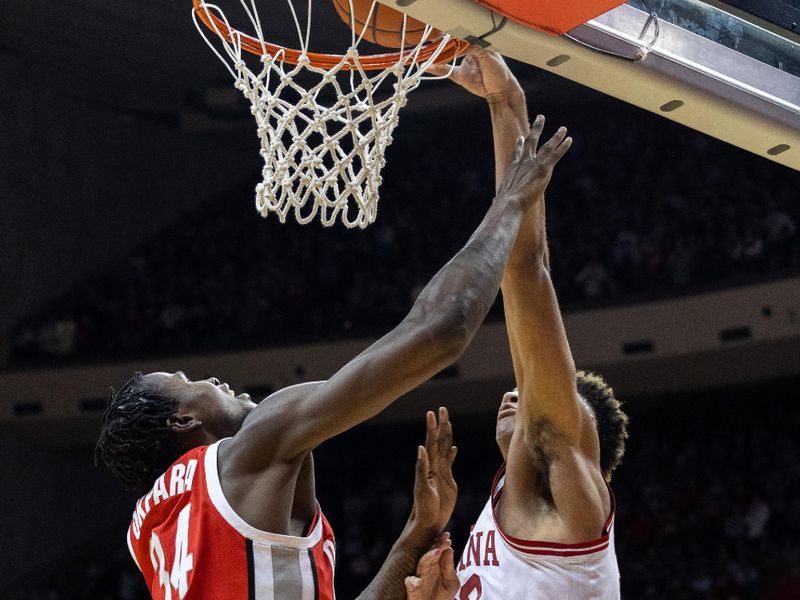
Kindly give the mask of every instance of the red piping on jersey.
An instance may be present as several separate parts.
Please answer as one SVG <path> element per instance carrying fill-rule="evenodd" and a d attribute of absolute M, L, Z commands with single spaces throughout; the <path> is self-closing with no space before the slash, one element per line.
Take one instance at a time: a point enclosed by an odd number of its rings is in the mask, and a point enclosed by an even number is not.
<path fill-rule="evenodd" d="M 495 508 L 503 491 L 496 489 L 506 469 L 507 464 L 503 463 L 497 473 L 492 484 L 491 499 L 492 514 L 494 522 L 503 539 L 513 548 L 526 554 L 552 556 L 567 557 L 593 554 L 604 550 L 608 547 L 611 528 L 614 520 L 616 504 L 614 494 L 606 482 L 609 493 L 611 506 L 610 512 L 603 529 L 603 534 L 597 539 L 585 542 L 571 544 L 530 540 L 514 537 L 504 532 L 495 514 Z"/>

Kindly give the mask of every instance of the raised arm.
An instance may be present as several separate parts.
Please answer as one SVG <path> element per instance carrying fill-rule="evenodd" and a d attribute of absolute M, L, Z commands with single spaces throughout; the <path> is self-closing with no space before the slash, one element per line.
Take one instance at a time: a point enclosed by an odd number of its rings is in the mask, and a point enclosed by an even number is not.
<path fill-rule="evenodd" d="M 578 396 L 575 367 L 546 260 L 544 234 L 535 234 L 526 238 L 526 245 L 517 245 L 508 265 L 502 284 L 504 310 L 518 388 L 518 411 L 507 453 L 506 483 L 504 498 L 505 525 L 514 528 L 516 534 L 535 535 L 536 530 L 526 529 L 525 518 L 539 511 L 535 499 L 545 496 L 551 497 L 563 526 L 559 540 L 568 543 L 595 539 L 600 533 L 610 511 L 610 501 L 600 464 L 600 446 L 593 415 Z M 523 226 L 544 232 L 544 211 L 535 218 L 526 218 Z M 543 474 L 548 478 L 544 488 L 541 479 Z M 513 517 L 526 516 L 515 524 Z"/>
<path fill-rule="evenodd" d="M 447 410 L 440 407 L 438 423 L 433 411 L 426 414 L 427 435 L 425 445 L 418 448 L 414 487 L 414 500 L 411 514 L 404 529 L 375 578 L 357 600 L 404 600 L 406 596 L 405 579 L 414 574 L 420 560 L 433 545 L 442 549 L 449 546 L 449 534 L 440 533 L 450 518 L 455 504 L 457 489 L 452 473 L 452 465 L 457 452 L 452 443 L 452 431 Z M 430 557 L 422 564 L 427 566 Z M 454 598 L 452 593 L 448 600 Z"/>
<path fill-rule="evenodd" d="M 604 488 L 599 476 L 599 449 L 591 418 L 578 399 L 575 368 L 549 272 L 549 258 L 546 238 L 544 196 L 526 215 L 502 280 L 503 303 L 518 392 L 518 416 L 507 458 L 507 500 L 516 497 L 520 504 L 542 492 L 533 468 L 534 462 L 539 462 L 543 441 L 557 439 L 557 446 L 566 453 L 575 453 L 567 471 L 577 476 L 558 477 L 559 484 L 552 491 L 558 510 L 572 522 L 594 524 L 604 511 L 586 510 L 589 505 L 596 508 Z M 498 55 L 482 50 L 465 59 L 452 78 L 468 90 L 487 98 L 491 110 L 495 147 L 496 169 L 499 175 L 506 168 L 514 133 L 526 116 L 524 95 L 519 99 L 519 87 Z M 532 135 L 541 135 L 545 119 L 538 115 L 532 127 Z M 547 459 L 550 474 L 565 466 L 563 462 L 555 463 L 551 454 Z M 499 82 L 492 95 L 475 82 Z M 569 140 L 563 127 L 554 138 Z M 550 177 L 549 172 L 542 181 L 542 195 Z M 496 102 L 497 95 L 514 101 Z"/>
<path fill-rule="evenodd" d="M 502 288 L 505 317 L 518 389 L 518 413 L 507 454 L 506 485 L 506 524 L 532 535 L 525 518 L 536 513 L 537 505 L 533 498 L 550 495 L 564 526 L 564 541 L 585 541 L 599 534 L 611 508 L 601 469 L 599 441 L 593 417 L 578 396 L 575 367 L 550 274 L 545 224 L 545 202 L 543 196 L 534 209 L 527 213 L 503 277 Z M 539 135 L 544 126 L 544 117 L 538 116 L 532 127 L 532 135 Z M 542 489 L 541 473 L 548 473 L 547 487 Z M 563 138 L 567 132 L 561 127 L 554 138 Z M 526 516 L 515 524 L 512 515 Z"/>
<path fill-rule="evenodd" d="M 312 387 L 300 386 L 276 393 L 258 405 L 229 446 L 229 457 L 241 472 L 256 472 L 275 461 L 291 460 L 324 441 L 378 413 L 394 400 L 423 382 L 459 357 L 482 322 L 497 293 L 502 275 L 525 213 L 538 201 L 542 179 L 568 148 L 560 139 L 534 157 L 531 137 L 518 143 L 516 160 L 512 161 L 493 203 L 482 222 L 464 247 L 425 287 L 406 318 L 395 328 L 322 384 Z"/>
<path fill-rule="evenodd" d="M 548 271 L 549 265 L 545 229 L 545 218 L 543 192 L 552 174 L 548 172 L 541 188 L 542 198 L 526 215 L 515 244 L 502 282 L 503 300 L 515 374 L 521 397 L 521 410 L 547 411 L 568 430 L 575 430 L 578 411 L 575 398 L 575 370 Z M 486 99 L 491 112 L 497 178 L 499 182 L 511 159 L 516 139 L 527 126 L 527 110 L 524 92 L 500 55 L 482 48 L 473 48 L 451 75 L 452 80 L 470 92 Z M 544 125 L 544 119 L 540 114 L 532 126 L 532 135 L 540 136 Z M 565 130 L 559 130 L 554 139 L 564 139 Z M 446 68 L 438 67 L 434 72 L 445 74 Z"/>

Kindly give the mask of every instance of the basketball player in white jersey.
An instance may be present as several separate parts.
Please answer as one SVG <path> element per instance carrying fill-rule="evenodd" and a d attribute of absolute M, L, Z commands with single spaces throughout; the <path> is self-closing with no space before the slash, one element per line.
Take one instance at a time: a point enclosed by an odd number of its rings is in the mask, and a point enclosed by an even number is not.
<path fill-rule="evenodd" d="M 312 450 L 322 442 L 374 416 L 398 398 L 458 359 L 482 322 L 497 293 L 505 267 L 523 220 L 539 201 L 554 166 L 567 151 L 571 141 L 561 130 L 534 155 L 538 134 L 516 140 L 513 160 L 485 217 L 461 251 L 431 279 L 401 323 L 324 382 L 311 382 L 282 389 L 256 405 L 247 394 L 236 395 L 229 386 L 214 378 L 192 381 L 181 372 L 137 374 L 111 397 L 95 454 L 128 486 L 147 492 L 137 503 L 128 533 L 128 544 L 154 599 L 333 600 L 334 536 L 316 501 Z M 373 597 L 388 598 L 404 596 L 403 575 L 412 573 L 418 560 L 450 516 L 443 503 L 436 524 L 422 535 L 414 529 L 403 541 L 402 552 L 393 552 L 391 574 L 377 582 Z"/>
<path fill-rule="evenodd" d="M 456 568 L 461 586 L 456 597 L 467 600 L 510 598 L 517 600 L 614 600 L 620 598 L 619 573 L 614 548 L 614 498 L 608 482 L 624 451 L 627 420 L 611 390 L 598 375 L 576 372 L 549 272 L 543 198 L 526 216 L 502 279 L 503 300 L 517 389 L 504 395 L 497 415 L 496 438 L 505 462 L 494 481 L 489 500 L 472 529 L 470 538 Z M 503 178 L 517 137 L 528 127 L 524 92 L 499 55 L 476 48 L 450 76 L 457 83 L 488 100 L 492 117 L 498 182 Z M 432 593 L 417 578 L 406 583 L 413 599 Z M 541 134 L 545 118 L 538 116 L 532 127 L 533 136 Z M 448 578 L 441 576 L 436 593 L 447 595 Z"/>

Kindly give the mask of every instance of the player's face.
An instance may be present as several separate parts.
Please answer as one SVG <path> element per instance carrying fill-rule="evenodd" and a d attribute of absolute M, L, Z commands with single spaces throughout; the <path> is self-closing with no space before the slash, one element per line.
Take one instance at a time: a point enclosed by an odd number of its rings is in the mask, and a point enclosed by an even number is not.
<path fill-rule="evenodd" d="M 200 422 L 205 430 L 219 439 L 234 435 L 241 427 L 244 420 L 256 406 L 247 393 L 236 395 L 227 383 L 222 383 L 214 377 L 196 381 L 189 380 L 181 370 L 175 373 L 153 373 L 143 376 L 148 384 L 152 384 L 161 394 L 177 399 L 179 403 L 178 413 L 190 416 Z"/>
<path fill-rule="evenodd" d="M 496 427 L 496 441 L 504 458 L 507 460 L 508 450 L 515 425 L 517 416 L 518 400 L 518 392 L 516 388 L 514 390 L 506 393 L 503 397 L 501 401 L 497 416 Z"/>

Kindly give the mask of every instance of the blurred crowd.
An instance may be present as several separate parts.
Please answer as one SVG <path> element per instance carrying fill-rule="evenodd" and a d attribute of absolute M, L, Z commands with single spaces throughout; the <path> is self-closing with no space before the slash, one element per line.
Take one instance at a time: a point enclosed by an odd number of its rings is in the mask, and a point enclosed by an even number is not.
<path fill-rule="evenodd" d="M 798 600 L 800 592 L 800 412 L 789 385 L 763 400 L 764 389 L 749 390 L 736 397 L 726 394 L 665 401 L 633 412 L 627 453 L 612 482 L 618 506 L 615 530 L 624 599 L 695 600 Z M 409 513 L 416 445 L 422 441 L 424 430 L 422 419 L 417 423 L 362 427 L 329 442 L 316 454 L 319 500 L 337 534 L 337 596 L 345 600 L 355 598 L 377 571 Z M 13 596 L 22 600 L 143 600 L 148 597 L 142 579 L 128 555 L 124 540 L 125 522 L 119 528 L 54 568 L 35 589 Z M 450 528 L 458 555 L 463 547 L 470 527 L 486 502 L 493 475 L 501 460 L 494 444 L 493 415 L 455 419 L 454 424 L 459 453 L 455 470 L 461 493 Z"/>
<path fill-rule="evenodd" d="M 401 319 L 426 281 L 460 248 L 483 215 L 493 195 L 493 165 L 488 124 L 478 132 L 469 115 L 455 116 L 446 122 L 431 121 L 401 128 L 387 158 L 378 221 L 365 231 L 279 223 L 275 217 L 259 219 L 252 206 L 253 177 L 226 198 L 220 198 L 143 244 L 130 256 L 50 302 L 46 308 L 20 322 L 14 330 L 10 362 L 18 364 L 37 360 L 114 359 L 146 355 L 211 351 L 383 332 Z M 673 294 L 800 271 L 800 203 L 796 202 L 800 180 L 798 173 L 651 116 L 647 126 L 609 131 L 596 124 L 582 134 L 557 170 L 547 198 L 552 273 L 562 304 L 568 308 Z"/>

